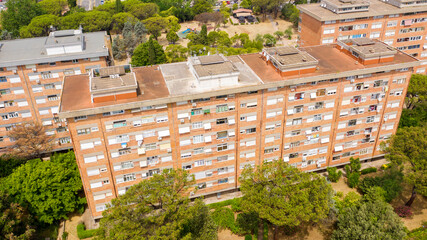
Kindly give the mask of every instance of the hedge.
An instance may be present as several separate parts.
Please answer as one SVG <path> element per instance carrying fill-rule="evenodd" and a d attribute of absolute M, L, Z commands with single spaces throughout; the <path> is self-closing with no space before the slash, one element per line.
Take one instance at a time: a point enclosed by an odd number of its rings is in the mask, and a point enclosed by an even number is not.
<path fill-rule="evenodd" d="M 77 234 L 79 238 L 79 239 L 83 239 L 93 237 L 96 233 L 97 229 L 87 230 L 86 229 L 84 224 L 82 223 L 81 223 L 77 225 Z"/>
<path fill-rule="evenodd" d="M 377 172 L 377 168 L 373 167 L 369 167 L 371 168 L 368 168 L 361 170 L 361 174 L 363 175 L 368 174 L 373 172 Z"/>
<path fill-rule="evenodd" d="M 212 214 L 212 218 L 215 223 L 221 228 L 224 229 L 228 229 L 232 232 L 236 234 L 240 232 L 238 227 L 236 225 L 233 212 L 230 208 L 220 207 L 222 208 L 215 209 L 215 210 Z"/>

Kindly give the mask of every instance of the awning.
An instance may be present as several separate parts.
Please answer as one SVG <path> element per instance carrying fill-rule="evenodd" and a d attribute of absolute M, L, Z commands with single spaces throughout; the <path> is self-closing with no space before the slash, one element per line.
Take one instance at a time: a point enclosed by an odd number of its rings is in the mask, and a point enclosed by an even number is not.
<path fill-rule="evenodd" d="M 412 19 L 408 20 L 405 20 L 404 22 L 404 26 L 408 26 L 412 25 Z"/>
<path fill-rule="evenodd" d="M 189 114 L 187 113 L 181 113 L 179 114 L 178 115 L 178 119 L 184 118 L 188 118 Z"/>
<path fill-rule="evenodd" d="M 312 99 L 316 98 L 316 96 L 317 98 L 316 93 L 311 93 L 310 96 Z"/>
<path fill-rule="evenodd" d="M 209 122 L 210 123 L 205 123 L 204 125 L 204 129 L 207 130 L 211 129 L 211 123 Z"/>
<path fill-rule="evenodd" d="M 212 136 L 205 136 L 204 140 L 206 141 L 204 142 L 212 142 Z"/>
<path fill-rule="evenodd" d="M 235 124 L 235 119 L 233 118 L 234 119 L 229 119 L 228 122 L 229 125 L 231 125 Z"/>
<path fill-rule="evenodd" d="M 179 128 L 179 133 L 182 134 L 190 132 L 190 127 L 181 127 L 183 128 Z"/>
<path fill-rule="evenodd" d="M 159 137 L 163 137 L 170 136 L 170 134 L 169 130 L 165 130 L 161 131 L 158 131 L 158 135 Z"/>
<path fill-rule="evenodd" d="M 335 152 L 343 151 L 341 150 L 343 150 L 343 146 L 335 146 L 335 150 L 334 148 Z"/>

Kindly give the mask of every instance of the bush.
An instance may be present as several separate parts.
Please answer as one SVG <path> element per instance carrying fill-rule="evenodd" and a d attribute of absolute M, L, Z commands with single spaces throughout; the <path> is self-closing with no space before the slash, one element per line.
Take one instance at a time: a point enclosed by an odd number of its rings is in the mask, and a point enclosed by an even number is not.
<path fill-rule="evenodd" d="M 246 235 L 245 236 L 245 240 L 252 240 L 252 238 L 253 240 L 252 235 L 248 235 L 250 234 Z"/>
<path fill-rule="evenodd" d="M 242 234 L 248 233 L 255 234 L 257 231 L 258 230 L 259 218 L 258 214 L 255 212 L 252 212 L 248 213 L 241 213 L 237 215 L 236 223 Z"/>
<path fill-rule="evenodd" d="M 395 212 L 397 213 L 399 217 L 406 218 L 412 216 L 412 212 L 410 207 L 408 206 L 402 206 L 395 208 Z"/>
<path fill-rule="evenodd" d="M 350 174 L 355 172 L 359 172 L 360 168 L 361 170 L 361 166 L 360 159 L 358 158 L 354 159 L 352 156 L 350 159 L 350 164 L 345 166 L 345 171 L 348 178 Z"/>
<path fill-rule="evenodd" d="M 391 163 L 387 164 L 383 164 L 381 167 L 382 170 L 385 170 L 391 167 Z"/>
<path fill-rule="evenodd" d="M 395 168 L 387 169 L 383 176 L 371 177 L 365 177 L 361 182 L 358 187 L 363 194 L 367 193 L 369 188 L 374 187 L 380 187 L 384 189 L 385 193 L 384 197 L 385 201 L 390 202 L 399 195 L 402 189 L 402 185 L 401 184 L 403 180 L 403 176 L 402 172 Z"/>
<path fill-rule="evenodd" d="M 236 212 L 239 211 L 241 211 L 240 203 L 241 199 L 239 198 L 234 198 L 236 199 L 231 199 L 215 203 L 208 204 L 208 207 L 211 209 L 217 209 L 223 207 L 232 205 L 231 206 L 232 210 Z"/>
<path fill-rule="evenodd" d="M 371 168 L 368 168 L 361 170 L 361 174 L 363 175 L 368 174 L 373 172 L 377 172 L 377 168 L 373 167 L 369 167 Z"/>
<path fill-rule="evenodd" d="M 234 214 L 231 209 L 223 207 L 215 210 L 212 214 L 212 218 L 215 223 L 221 228 L 224 229 L 228 229 L 232 231 L 234 233 L 239 233 L 239 229 L 236 225 L 235 223 Z"/>
<path fill-rule="evenodd" d="M 242 211 L 241 206 L 241 198 L 235 198 L 237 199 L 233 199 L 233 201 L 231 203 L 231 209 L 235 212 L 240 212 Z"/>
<path fill-rule="evenodd" d="M 327 167 L 328 176 L 328 180 L 332 182 L 338 182 L 338 181 L 341 177 L 342 176 L 342 172 L 341 171 L 337 171 L 337 168 L 335 167 Z"/>
<path fill-rule="evenodd" d="M 359 172 L 352 172 L 354 173 L 350 173 L 350 175 L 348 177 L 348 181 L 347 183 L 350 188 L 354 188 L 358 186 L 359 182 L 360 174 Z"/>
<path fill-rule="evenodd" d="M 427 239 L 427 222 L 423 222 L 422 227 L 418 228 L 413 230 L 408 233 L 408 240 L 423 240 Z"/>
<path fill-rule="evenodd" d="M 62 240 L 67 240 L 69 233 L 64 231 L 62 235 Z"/>
<path fill-rule="evenodd" d="M 83 239 L 93 237 L 96 233 L 97 230 L 95 229 L 90 230 L 86 230 L 85 225 L 83 223 L 79 223 L 77 227 L 77 234 L 79 238 L 79 239 Z"/>

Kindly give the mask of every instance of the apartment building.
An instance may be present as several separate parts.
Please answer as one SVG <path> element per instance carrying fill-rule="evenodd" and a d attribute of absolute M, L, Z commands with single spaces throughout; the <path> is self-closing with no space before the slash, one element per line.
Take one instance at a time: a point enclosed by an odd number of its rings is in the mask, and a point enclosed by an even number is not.
<path fill-rule="evenodd" d="M 396 130 L 409 80 L 414 68 L 420 63 L 417 59 L 376 40 L 362 39 L 349 39 L 333 44 L 301 48 L 285 47 L 267 48 L 260 53 L 226 57 L 218 55 L 191 57 L 185 62 L 138 68 L 122 66 L 94 69 L 88 74 L 65 76 L 58 116 L 67 120 L 88 203 L 94 218 L 99 220 L 106 205 L 114 198 L 126 192 L 129 187 L 165 169 L 182 168 L 194 173 L 198 188 L 193 197 L 238 189 L 238 178 L 243 168 L 248 165 L 258 165 L 265 161 L 281 159 L 305 171 L 312 171 L 347 163 L 350 157 L 370 158 L 381 155 L 378 143 L 389 138 Z"/>
<path fill-rule="evenodd" d="M 55 136 L 55 150 L 72 148 L 71 141 L 66 122 L 60 121 L 57 115 L 63 77 L 67 75 L 82 74 L 93 68 L 106 67 L 108 52 L 105 32 L 84 33 L 80 30 L 68 30 L 52 32 L 48 37 L 0 41 L 0 154 L 6 152 L 9 147 L 13 146 L 13 139 L 8 138 L 8 131 L 17 124 L 29 121 L 39 121 L 48 128 L 46 134 Z"/>
<path fill-rule="evenodd" d="M 427 5 L 426 1 L 404 0 L 321 0 L 320 3 L 297 5 L 300 13 L 299 35 L 300 33 L 299 45 L 303 47 L 324 44 L 336 43 L 339 40 L 343 40 L 361 38 L 370 38 L 380 40 L 424 61 L 422 65 L 427 64 Z M 425 73 L 425 67 L 421 66 L 415 70 L 419 73 Z"/>

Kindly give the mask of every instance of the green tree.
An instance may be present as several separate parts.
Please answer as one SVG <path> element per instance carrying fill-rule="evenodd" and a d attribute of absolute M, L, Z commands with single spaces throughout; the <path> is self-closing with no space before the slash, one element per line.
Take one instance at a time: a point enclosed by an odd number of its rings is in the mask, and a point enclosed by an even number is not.
<path fill-rule="evenodd" d="M 102 11 L 107 12 L 111 15 L 113 15 L 117 13 L 116 10 L 116 6 L 114 1 L 111 1 L 107 2 L 94 8 L 95 11 Z"/>
<path fill-rule="evenodd" d="M 342 176 L 342 172 L 341 171 L 337 171 L 337 168 L 335 167 L 327 167 L 328 176 L 328 180 L 332 182 L 338 182 L 338 181 L 341 177 Z"/>
<path fill-rule="evenodd" d="M 181 169 L 176 170 L 171 169 L 155 175 L 131 187 L 124 195 L 119 198 L 112 200 L 112 205 L 104 212 L 100 224 L 100 234 L 99 239 L 189 239 L 193 236 L 210 236 L 202 233 L 204 231 L 212 232 L 208 210 L 201 201 L 197 201 L 193 207 L 187 195 L 192 189 L 191 185 L 194 184 L 194 177 L 190 177 L 189 173 Z M 214 239 L 210 237 L 206 239 Z"/>
<path fill-rule="evenodd" d="M 2 154 L 4 155 L 0 156 L 0 170 L 1 168 L 0 175 L 0 179 L 6 177 L 12 173 L 14 169 L 15 169 L 26 162 L 26 160 L 21 158 L 16 157 L 15 155 L 7 154 Z"/>
<path fill-rule="evenodd" d="M 168 22 L 166 18 L 160 17 L 152 17 L 143 21 L 148 32 L 149 33 L 157 40 L 160 35 L 161 35 L 161 31 L 167 27 Z"/>
<path fill-rule="evenodd" d="M 77 29 L 80 25 L 85 15 L 85 13 L 83 12 L 77 12 L 61 17 L 60 20 L 61 21 L 60 28 L 64 30 L 67 29 Z"/>
<path fill-rule="evenodd" d="M 265 34 L 263 35 L 264 41 L 264 43 L 265 45 L 270 47 L 275 45 L 276 44 L 276 40 L 273 35 L 269 34 Z"/>
<path fill-rule="evenodd" d="M 211 12 L 213 11 L 213 7 L 212 3 L 206 0 L 195 0 L 192 8 L 192 12 L 193 16 L 203 13 L 207 12 Z"/>
<path fill-rule="evenodd" d="M 139 21 L 135 23 L 134 28 L 134 33 L 138 43 L 146 41 L 145 40 L 147 30 L 142 22 Z"/>
<path fill-rule="evenodd" d="M 385 170 L 383 174 L 379 176 L 371 177 L 366 177 L 362 180 L 358 186 L 359 190 L 364 194 L 367 194 L 369 190 L 374 187 L 380 187 L 385 191 L 384 198 L 385 202 L 390 202 L 400 194 L 402 189 L 403 173 L 396 166 L 392 166 L 392 167 Z"/>
<path fill-rule="evenodd" d="M 299 11 L 295 5 L 291 3 L 288 3 L 284 5 L 281 11 L 282 11 L 282 17 L 286 20 L 292 22 L 294 27 L 298 27 L 299 17 Z"/>
<path fill-rule="evenodd" d="M 115 3 L 115 13 L 119 13 L 123 11 L 123 5 L 121 1 L 122 0 L 116 0 Z"/>
<path fill-rule="evenodd" d="M 351 173 L 359 172 L 361 168 L 360 158 L 355 158 L 351 157 L 350 160 L 350 164 L 346 165 L 345 167 L 345 171 L 348 177 Z"/>
<path fill-rule="evenodd" d="M 129 21 L 130 22 L 133 24 L 134 24 L 138 21 L 132 14 L 125 12 L 119 12 L 121 13 L 114 14 L 112 17 L 112 23 L 113 25 L 112 30 L 117 33 L 121 32 L 121 31 L 123 28 L 125 23 Z"/>
<path fill-rule="evenodd" d="M 38 222 L 42 223 L 51 224 L 55 221 L 62 219 L 66 219 L 68 214 L 77 210 L 83 210 L 85 202 L 85 198 L 81 198 L 78 193 L 82 190 L 82 184 L 74 153 L 70 152 L 63 154 L 54 154 L 49 161 L 42 161 L 38 159 L 31 160 L 13 171 L 14 172 L 3 180 L 0 188 L 8 193 L 13 201 L 28 209 L 31 214 Z"/>
<path fill-rule="evenodd" d="M 407 93 L 407 101 L 406 99 L 407 107 L 408 109 L 412 109 L 416 107 L 418 103 L 425 102 L 427 99 L 427 76 L 423 74 L 413 74 L 411 77 Z"/>
<path fill-rule="evenodd" d="M 133 54 L 131 64 L 134 66 L 143 66 L 159 64 L 166 63 L 167 61 L 165 53 L 161 45 L 155 40 L 151 37 L 150 37 L 149 41 L 148 41 L 137 46 Z"/>
<path fill-rule="evenodd" d="M 179 39 L 179 37 L 175 32 L 171 31 L 167 33 L 166 37 L 169 43 L 175 44 Z"/>
<path fill-rule="evenodd" d="M 332 188 L 322 176 L 312 173 L 308 173 L 302 172 L 281 160 L 270 162 L 265 162 L 255 170 L 251 167 L 245 168 L 242 173 L 240 179 L 242 193 L 244 194 L 241 203 L 242 209 L 248 212 L 254 212 L 258 213 L 260 218 L 266 220 L 275 226 L 275 238 L 277 235 L 277 226 L 297 227 L 304 222 L 316 222 L 321 219 L 326 218 L 329 213 L 332 196 Z"/>
<path fill-rule="evenodd" d="M 360 204 L 346 208 L 344 212 L 338 216 L 337 228 L 332 235 L 332 240 L 345 240 L 350 239 L 354 240 L 371 239 L 403 239 L 406 235 L 404 226 L 400 219 L 389 204 L 382 201 L 378 201 L 376 202 L 364 202 Z"/>
<path fill-rule="evenodd" d="M 126 58 L 127 56 L 126 47 L 124 44 L 122 39 L 120 39 L 120 36 L 116 35 L 112 42 L 112 48 L 113 56 L 115 59 L 122 60 Z"/>
<path fill-rule="evenodd" d="M 45 13 L 54 15 L 59 16 L 63 15 L 62 14 L 66 9 L 68 4 L 67 0 L 44 0 L 38 3 L 38 4 Z"/>
<path fill-rule="evenodd" d="M 427 196 L 427 128 L 421 127 L 408 127 L 399 129 L 395 135 L 393 135 L 386 145 L 382 142 L 382 147 L 386 153 L 385 158 L 396 165 L 402 165 L 406 167 L 405 175 L 405 179 L 407 183 L 413 186 L 412 194 L 406 205 L 411 206 L 416 197 L 417 193 L 419 193 L 424 196 Z"/>
<path fill-rule="evenodd" d="M 252 1 L 250 0 L 242 0 L 240 4 L 241 9 L 242 8 L 246 8 L 247 9 L 251 8 L 252 4 Z"/>
<path fill-rule="evenodd" d="M 84 30 L 84 31 L 89 32 L 108 30 L 112 22 L 112 18 L 109 13 L 101 11 L 89 11 L 84 13 L 83 18 L 80 22 Z"/>
<path fill-rule="evenodd" d="M 29 24 L 33 18 L 44 13 L 40 6 L 33 0 L 8 0 L 5 5 L 7 9 L 1 12 L 1 20 L 2 28 L 12 33 L 13 36 L 18 36 L 20 28 Z"/>
<path fill-rule="evenodd" d="M 282 36 L 283 38 L 284 34 L 282 31 L 276 31 L 275 33 L 274 31 L 274 36 L 275 34 L 276 38 L 280 40 Z"/>
<path fill-rule="evenodd" d="M 51 14 L 47 14 L 45 15 L 41 15 L 34 18 L 32 20 L 28 26 L 25 26 L 20 29 L 20 37 L 23 38 L 29 38 L 34 37 L 47 36 L 49 33 L 51 29 L 52 31 L 51 27 L 57 27 L 60 25 L 60 21 L 59 17 Z"/>
<path fill-rule="evenodd" d="M 343 214 L 345 210 L 349 208 L 350 207 L 355 206 L 359 204 L 361 199 L 361 196 L 355 192 L 353 192 L 351 191 L 346 194 L 344 198 L 341 199 L 340 197 L 336 196 L 333 197 L 333 198 L 335 202 L 335 206 L 337 209 L 339 214 Z"/>
<path fill-rule="evenodd" d="M 187 59 L 187 55 L 188 49 L 180 45 L 170 45 L 166 47 L 165 53 L 167 58 L 167 62 L 171 63 L 176 62 L 182 62 L 186 60 Z"/>
<path fill-rule="evenodd" d="M 4 192 L 0 190 L 0 239 L 16 240 L 30 240 L 34 234 L 35 230 L 31 227 L 32 221 L 31 217 L 23 207 L 16 203 L 11 202 L 9 196 Z"/>
<path fill-rule="evenodd" d="M 77 6 L 77 2 L 76 1 L 78 0 L 67 0 L 68 5 L 70 9 L 76 7 Z"/>
<path fill-rule="evenodd" d="M 157 14 L 159 13 L 159 7 L 154 3 L 141 3 L 139 4 L 134 6 L 130 12 L 131 13 L 136 17 L 141 20 L 143 20 L 152 17 Z"/>
<path fill-rule="evenodd" d="M 176 33 L 177 32 L 180 30 L 181 26 L 179 23 L 179 19 L 174 16 L 167 16 L 166 19 L 168 23 L 166 28 L 168 32 L 172 32 L 171 31 Z"/>
<path fill-rule="evenodd" d="M 293 31 L 292 27 L 290 26 L 285 30 L 284 35 L 289 39 L 287 40 L 291 40 L 292 39 Z"/>

